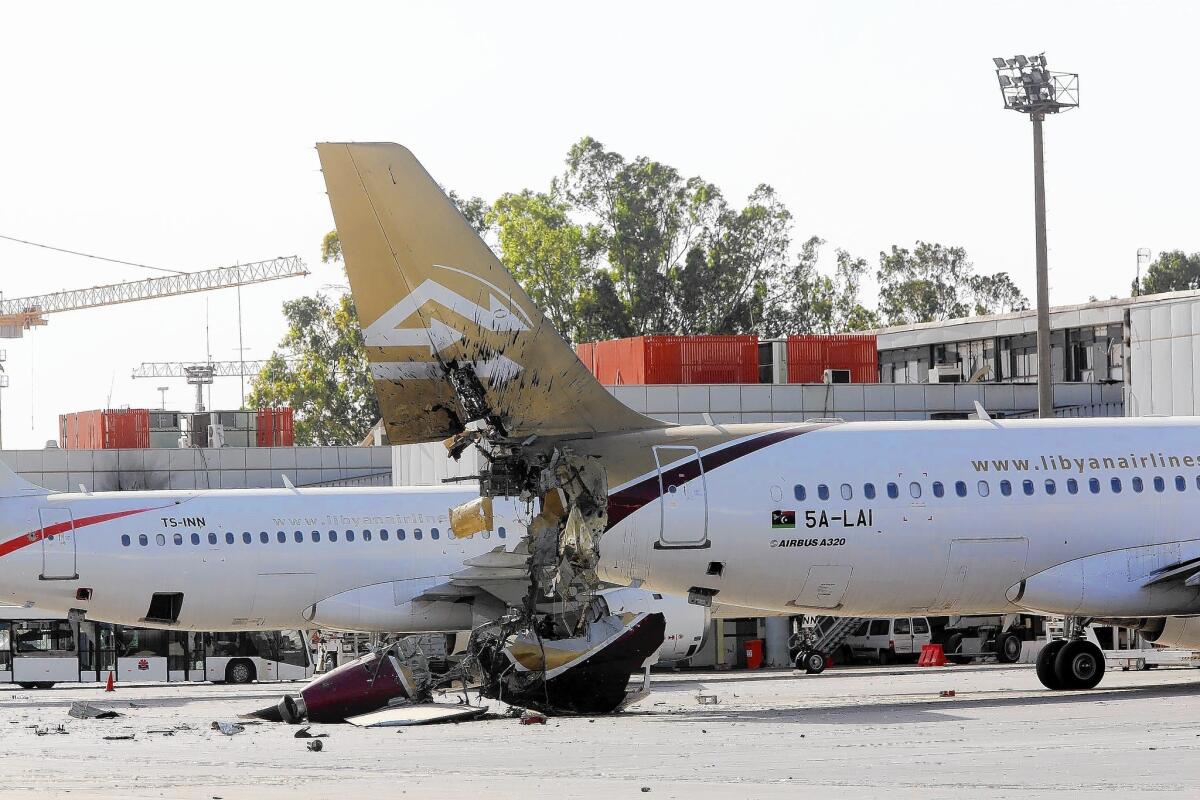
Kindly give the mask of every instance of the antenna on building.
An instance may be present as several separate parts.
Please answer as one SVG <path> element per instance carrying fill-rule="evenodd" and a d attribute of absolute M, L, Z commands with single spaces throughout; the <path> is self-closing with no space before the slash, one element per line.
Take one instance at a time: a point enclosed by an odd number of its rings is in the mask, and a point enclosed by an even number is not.
<path fill-rule="evenodd" d="M 1137 251 L 1137 266 L 1134 287 L 1134 296 L 1140 296 L 1141 292 L 1140 280 L 1143 264 L 1148 266 L 1151 258 L 1151 250 L 1148 248 L 1139 248 Z"/>

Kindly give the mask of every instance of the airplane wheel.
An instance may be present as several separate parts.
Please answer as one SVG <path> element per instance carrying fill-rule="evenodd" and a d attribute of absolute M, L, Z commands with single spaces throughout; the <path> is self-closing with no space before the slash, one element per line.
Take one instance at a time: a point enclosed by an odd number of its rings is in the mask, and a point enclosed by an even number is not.
<path fill-rule="evenodd" d="M 961 665 L 970 663 L 971 659 L 969 657 L 961 655 L 963 634 L 959 632 L 955 632 L 946 637 L 944 645 L 944 652 L 948 660 L 953 663 Z"/>
<path fill-rule="evenodd" d="M 1105 660 L 1102 652 L 1098 646 L 1086 640 L 1072 640 L 1064 645 L 1055 658 L 1054 670 L 1064 689 L 1085 690 L 1093 688 L 1099 684 L 1105 672 Z"/>
<path fill-rule="evenodd" d="M 1063 647 L 1067 644 L 1066 640 L 1058 639 L 1047 643 L 1040 651 L 1036 663 L 1036 671 L 1038 679 L 1047 689 L 1058 690 L 1065 688 L 1055 669 L 1056 659 Z"/>
<path fill-rule="evenodd" d="M 1012 633 L 1005 633 L 1000 635 L 996 648 L 997 656 L 997 660 L 1001 663 L 1016 663 L 1020 658 L 1022 647 L 1021 639 L 1016 635 Z"/>
<path fill-rule="evenodd" d="M 826 664 L 826 659 L 823 653 L 816 651 L 812 651 L 804 654 L 804 668 L 807 674 L 819 674 L 824 671 Z"/>

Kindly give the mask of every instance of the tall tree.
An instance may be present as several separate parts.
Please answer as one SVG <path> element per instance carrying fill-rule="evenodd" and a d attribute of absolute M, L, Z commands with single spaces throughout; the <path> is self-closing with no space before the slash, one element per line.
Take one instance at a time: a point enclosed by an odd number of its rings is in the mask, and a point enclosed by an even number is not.
<path fill-rule="evenodd" d="M 818 267 L 821 247 L 826 243 L 815 235 L 804 242 L 793 262 L 775 276 L 761 331 L 765 336 L 783 336 L 791 334 L 827 334 L 870 329 L 879 326 L 878 315 L 861 304 L 859 296 L 861 280 L 868 268 L 866 259 L 858 258 L 841 249 L 835 251 L 836 265 L 833 275 L 823 274 Z"/>
<path fill-rule="evenodd" d="M 1200 289 L 1200 253 L 1186 254 L 1181 250 L 1163 251 L 1156 260 L 1152 262 L 1147 271 L 1140 281 L 1135 278 L 1131 292 L 1136 295 Z"/>
<path fill-rule="evenodd" d="M 973 311 L 978 314 L 1024 309 L 1029 303 L 1005 272 L 977 276 L 963 248 L 918 241 L 912 251 L 893 245 L 890 252 L 881 252 L 877 275 L 880 286 L 880 314 L 890 326 L 943 320 L 967 316 Z"/>
<path fill-rule="evenodd" d="M 287 334 L 253 383 L 248 401 L 252 408 L 290 406 L 294 411 L 295 443 L 303 445 L 350 445 L 360 442 L 380 416 L 363 344 L 361 331 L 352 298 L 347 293 L 335 301 L 320 294 L 284 302 L 283 313 L 288 322 Z"/>
<path fill-rule="evenodd" d="M 568 204 L 550 195 L 526 190 L 520 193 L 502 195 L 487 214 L 485 222 L 497 230 L 501 260 L 539 308 L 543 310 L 559 332 L 569 339 L 578 340 L 581 324 L 578 318 L 578 307 L 582 288 L 591 276 L 595 260 L 603 245 L 599 228 L 574 223 L 568 217 Z"/>

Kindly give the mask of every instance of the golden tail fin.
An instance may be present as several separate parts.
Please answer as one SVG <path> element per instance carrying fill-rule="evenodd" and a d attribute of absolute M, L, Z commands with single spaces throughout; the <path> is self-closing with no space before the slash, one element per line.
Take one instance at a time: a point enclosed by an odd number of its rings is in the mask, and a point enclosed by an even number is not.
<path fill-rule="evenodd" d="M 624 406 L 600 385 L 407 148 L 392 143 L 323 143 L 317 147 L 389 439 L 394 444 L 429 441 L 459 433 L 469 421 L 485 419 L 511 438 L 622 431 L 666 427 Z"/>

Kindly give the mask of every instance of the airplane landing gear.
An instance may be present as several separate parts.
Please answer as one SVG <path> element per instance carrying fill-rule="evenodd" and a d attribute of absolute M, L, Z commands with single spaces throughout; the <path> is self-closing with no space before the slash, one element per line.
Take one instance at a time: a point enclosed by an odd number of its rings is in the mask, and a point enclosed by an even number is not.
<path fill-rule="evenodd" d="M 1083 637 L 1084 622 L 1069 617 L 1066 627 L 1071 638 L 1054 640 L 1045 645 L 1039 654 L 1036 665 L 1037 676 L 1044 686 L 1052 690 L 1083 690 L 1092 689 L 1100 683 L 1105 671 L 1105 661 L 1103 653 L 1099 647 Z"/>

